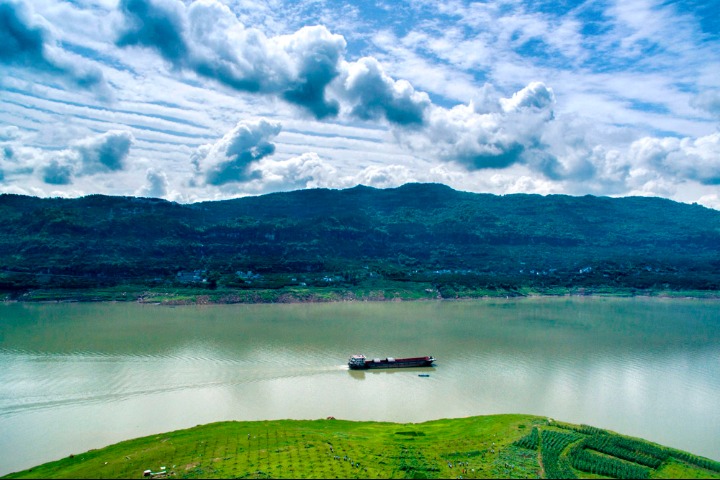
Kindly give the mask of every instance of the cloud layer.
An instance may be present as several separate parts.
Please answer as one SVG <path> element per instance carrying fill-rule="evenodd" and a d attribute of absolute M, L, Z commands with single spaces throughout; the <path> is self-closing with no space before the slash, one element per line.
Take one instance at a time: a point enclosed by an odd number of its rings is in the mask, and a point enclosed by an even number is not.
<path fill-rule="evenodd" d="M 66 148 L 52 151 L 47 151 L 34 147 L 29 147 L 25 145 L 15 137 L 3 143 L 3 154 L 0 158 L 0 165 L 5 166 L 6 170 L 15 174 L 37 174 L 46 185 L 68 185 L 73 184 L 76 178 L 81 177 L 120 172 L 128 168 L 127 161 L 132 146 L 135 140 L 131 132 L 124 130 L 111 130 L 102 134 L 89 136 L 75 142 Z"/>
<path fill-rule="evenodd" d="M 399 2 L 392 6 L 364 2 L 344 10 L 331 3 L 274 1 L 230 2 L 223 0 L 120 0 L 116 2 L 79 2 L 0 0 L 0 190 L 46 195 L 76 195 L 95 191 L 120 194 L 156 195 L 186 201 L 322 186 L 337 188 L 363 183 L 386 187 L 409 181 L 435 181 L 471 191 L 628 195 L 651 194 L 692 201 L 716 202 L 720 180 L 718 164 L 720 33 L 707 30 L 705 14 L 686 2 L 669 4 L 651 0 L 629 7 L 620 2 L 577 2 L 576 6 L 525 4 Z"/>
<path fill-rule="evenodd" d="M 18 0 L 0 0 L 0 63 L 9 66 L 23 68 L 29 68 L 37 72 L 61 78 L 73 85 L 85 88 L 94 88 L 103 93 L 107 93 L 107 86 L 102 71 L 88 62 L 75 60 L 56 47 L 56 42 L 47 25 L 34 15 L 31 7 Z"/>
<path fill-rule="evenodd" d="M 305 109 L 318 118 L 336 115 L 338 111 L 337 101 L 326 99 L 325 88 L 339 73 L 338 66 L 346 45 L 343 36 L 332 34 L 323 26 L 304 27 L 293 34 L 269 38 L 259 30 L 245 27 L 227 6 L 213 0 L 199 0 L 187 6 L 178 0 L 121 0 L 119 7 L 124 21 L 116 42 L 121 47 L 137 45 L 154 49 L 175 68 L 189 70 L 239 91 L 277 95 L 289 102 Z"/>

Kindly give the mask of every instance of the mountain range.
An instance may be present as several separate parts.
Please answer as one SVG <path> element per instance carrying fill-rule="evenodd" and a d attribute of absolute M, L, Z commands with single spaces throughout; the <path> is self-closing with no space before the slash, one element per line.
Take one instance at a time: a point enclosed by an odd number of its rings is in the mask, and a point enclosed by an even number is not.
<path fill-rule="evenodd" d="M 289 285 L 356 284 L 372 277 L 404 282 L 429 282 L 440 290 L 447 285 L 511 289 L 521 286 L 563 287 L 592 286 L 677 289 L 720 290 L 720 212 L 694 204 L 684 204 L 661 198 L 637 197 L 616 198 L 585 196 L 512 194 L 500 196 L 456 191 L 441 184 L 409 184 L 389 190 L 360 186 L 344 190 L 308 189 L 221 201 L 181 204 L 158 199 L 93 195 L 74 199 L 0 195 L 0 290 L 19 291 L 46 286 L 79 288 L 123 284 L 201 283 L 209 288 L 278 288 Z"/>

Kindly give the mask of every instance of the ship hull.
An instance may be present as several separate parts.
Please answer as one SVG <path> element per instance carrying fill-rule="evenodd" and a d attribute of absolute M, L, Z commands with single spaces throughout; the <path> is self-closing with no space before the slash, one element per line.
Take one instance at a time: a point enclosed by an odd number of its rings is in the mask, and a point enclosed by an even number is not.
<path fill-rule="evenodd" d="M 417 359 L 397 359 L 391 362 L 385 359 L 381 360 L 378 362 L 371 360 L 365 361 L 364 365 L 349 365 L 350 369 L 357 370 L 382 369 L 402 368 L 423 367 L 432 367 L 434 359 L 430 358 L 421 358 Z"/>

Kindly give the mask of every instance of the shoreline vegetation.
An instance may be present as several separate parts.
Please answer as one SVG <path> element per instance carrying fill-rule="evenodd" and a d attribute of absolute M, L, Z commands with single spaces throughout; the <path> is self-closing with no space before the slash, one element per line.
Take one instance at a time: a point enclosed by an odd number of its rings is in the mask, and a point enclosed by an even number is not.
<path fill-rule="evenodd" d="M 644 440 L 585 425 L 577 425 L 537 416 L 513 414 L 435 420 L 414 424 L 327 419 L 315 420 L 227 421 L 129 440 L 9 474 L 2 478 L 140 478 L 149 470 L 145 478 L 608 478 L 720 478 L 720 462 Z"/>
<path fill-rule="evenodd" d="M 50 288 L 35 289 L 24 292 L 0 292 L 0 301 L 12 302 L 134 302 L 147 304 L 182 305 L 284 303 L 313 303 L 359 301 L 411 301 L 500 299 L 544 297 L 582 296 L 675 298 L 680 299 L 720 299 L 720 290 L 680 290 L 598 287 L 556 287 L 552 288 L 522 287 L 509 289 L 497 288 L 475 288 L 447 291 L 443 291 L 430 284 L 413 284 L 406 282 L 383 282 L 383 285 L 361 285 L 353 288 L 337 287 L 285 287 L 273 289 L 242 289 L 190 287 L 186 286 L 155 287 L 143 285 L 121 285 L 106 287 L 74 289 Z"/>

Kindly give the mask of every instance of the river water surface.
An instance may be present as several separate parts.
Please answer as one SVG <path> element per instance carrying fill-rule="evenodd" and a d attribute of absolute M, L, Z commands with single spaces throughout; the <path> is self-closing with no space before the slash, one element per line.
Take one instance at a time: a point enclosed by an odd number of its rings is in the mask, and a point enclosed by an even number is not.
<path fill-rule="evenodd" d="M 0 304 L 0 475 L 127 439 L 221 420 L 298 419 L 336 418 L 404 422 L 500 413 L 528 413 L 615 430 L 720 460 L 720 302 L 664 299 L 540 298 L 535 299 L 459 302 L 356 303 L 171 307 L 131 304 Z M 370 357 L 435 355 L 436 368 L 357 372 L 346 369 L 347 357 L 360 352 Z"/>

